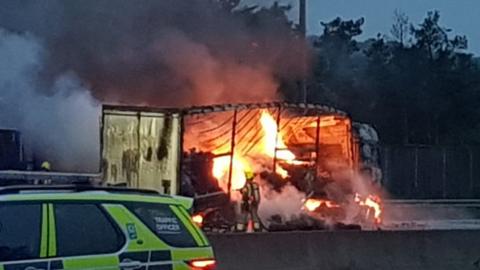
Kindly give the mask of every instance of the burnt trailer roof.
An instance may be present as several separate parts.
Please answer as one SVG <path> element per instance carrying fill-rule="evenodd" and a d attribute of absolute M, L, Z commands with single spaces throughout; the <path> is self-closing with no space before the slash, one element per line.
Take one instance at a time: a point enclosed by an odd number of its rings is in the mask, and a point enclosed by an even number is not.
<path fill-rule="evenodd" d="M 138 106 L 125 105 L 103 104 L 103 110 L 109 110 L 131 112 L 173 113 L 179 113 L 185 115 L 191 115 L 206 114 L 216 112 L 236 111 L 269 108 L 275 108 L 301 110 L 306 115 L 335 115 L 348 117 L 347 113 L 329 106 L 319 104 L 301 103 L 275 102 L 268 102 L 264 103 L 248 103 L 226 104 L 218 104 L 201 106 L 181 107 L 178 108 L 168 107 Z"/>

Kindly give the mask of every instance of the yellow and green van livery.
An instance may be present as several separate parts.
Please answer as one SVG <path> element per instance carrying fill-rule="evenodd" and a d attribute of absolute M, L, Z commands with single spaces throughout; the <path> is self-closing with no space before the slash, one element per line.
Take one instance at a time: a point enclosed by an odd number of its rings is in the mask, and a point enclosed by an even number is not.
<path fill-rule="evenodd" d="M 0 187 L 0 270 L 78 270 L 82 269 L 161 270 L 211 270 L 216 268 L 213 251 L 206 237 L 192 221 L 187 209 L 192 205 L 191 199 L 161 195 L 150 191 L 119 188 L 64 186 Z"/>

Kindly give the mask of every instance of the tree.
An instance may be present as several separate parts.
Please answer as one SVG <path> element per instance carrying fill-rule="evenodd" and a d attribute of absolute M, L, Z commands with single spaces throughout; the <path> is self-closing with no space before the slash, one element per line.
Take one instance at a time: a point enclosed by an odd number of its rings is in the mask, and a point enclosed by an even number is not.
<path fill-rule="evenodd" d="M 314 75 L 309 84 L 311 91 L 309 95 L 313 101 L 327 104 L 345 109 L 357 120 L 367 122 L 373 120 L 371 111 L 376 109 L 377 95 L 376 89 L 381 88 L 377 84 L 382 84 L 381 77 L 386 77 L 379 72 L 383 69 L 381 63 L 385 62 L 388 57 L 382 54 L 389 54 L 382 38 L 372 39 L 360 43 L 355 39 L 363 32 L 362 28 L 365 21 L 362 17 L 356 20 L 344 20 L 339 17 L 329 22 L 321 22 L 323 30 L 320 36 L 314 39 L 315 55 Z M 369 65 L 371 69 L 367 67 L 370 56 L 375 59 L 376 65 Z M 373 80 L 373 74 L 378 75 L 379 80 Z"/>
<path fill-rule="evenodd" d="M 415 47 L 426 50 L 431 60 L 433 60 L 442 54 L 450 54 L 459 49 L 467 49 L 468 42 L 465 36 L 456 36 L 452 39 L 449 38 L 448 34 L 452 30 L 439 25 L 440 15 L 438 11 L 429 11 L 427 16 L 418 28 L 411 26 L 411 31 L 416 40 Z"/>
<path fill-rule="evenodd" d="M 326 45 L 330 49 L 337 49 L 337 51 L 342 51 L 345 53 L 350 53 L 353 51 L 357 50 L 356 43 L 354 37 L 358 36 L 363 33 L 361 28 L 365 21 L 363 17 L 355 21 L 352 20 L 344 21 L 339 17 L 327 23 L 321 21 L 321 25 L 324 27 L 323 33 L 315 44 L 316 47 L 321 48 L 325 48 Z"/>
<path fill-rule="evenodd" d="M 324 32 L 314 40 L 315 56 L 315 65 L 313 69 L 314 76 L 310 82 L 310 88 L 309 98 L 314 102 L 328 103 L 331 105 L 339 107 L 357 107 L 349 103 L 355 102 L 356 88 L 352 86 L 355 82 L 355 68 L 352 66 L 357 62 L 352 59 L 353 53 L 360 51 L 354 38 L 362 33 L 363 18 L 356 20 L 343 20 L 339 17 L 329 22 L 320 22 Z"/>
<path fill-rule="evenodd" d="M 343 20 L 339 18 L 327 23 L 322 23 L 323 29 L 322 34 L 314 41 L 315 55 L 314 75 L 309 83 L 312 90 L 311 96 L 315 102 L 325 103 L 342 108 L 350 113 L 355 120 L 371 123 L 378 128 L 383 142 L 387 144 L 425 144 L 480 143 L 480 132 L 477 131 L 480 123 L 480 111 L 477 106 L 480 102 L 480 68 L 472 55 L 465 52 L 467 41 L 466 36 L 451 36 L 451 30 L 440 25 L 440 16 L 438 12 L 429 12 L 421 24 L 409 27 L 407 15 L 397 10 L 391 33 L 394 39 L 386 39 L 381 33 L 375 38 L 360 42 L 355 39 L 362 31 L 363 20 Z"/>
<path fill-rule="evenodd" d="M 393 37 L 395 41 L 399 42 L 402 46 L 404 46 L 408 38 L 410 29 L 409 26 L 409 19 L 407 15 L 405 13 L 398 9 L 397 8 L 394 12 L 394 24 L 393 24 L 390 32 Z"/>

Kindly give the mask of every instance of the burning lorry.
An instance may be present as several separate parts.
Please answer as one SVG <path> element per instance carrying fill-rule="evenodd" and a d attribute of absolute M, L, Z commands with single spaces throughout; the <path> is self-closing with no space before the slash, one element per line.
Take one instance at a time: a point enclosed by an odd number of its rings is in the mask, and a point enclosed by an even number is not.
<path fill-rule="evenodd" d="M 232 104 L 184 108 L 159 108 L 104 105 L 102 110 L 101 147 L 103 181 L 109 184 L 125 184 L 132 187 L 152 188 L 167 194 L 195 197 L 195 221 L 202 224 L 205 230 L 228 231 L 233 230 L 238 213 L 234 209 L 241 197 L 240 191 L 247 181 L 245 171 L 255 172 L 255 181 L 260 186 L 261 194 L 259 213 L 264 228 L 268 230 L 313 229 L 334 228 L 340 226 L 377 225 L 381 222 L 382 210 L 380 192 L 381 173 L 379 164 L 378 137 L 374 129 L 365 124 L 354 123 L 346 113 L 326 106 L 307 104 L 276 103 Z"/>

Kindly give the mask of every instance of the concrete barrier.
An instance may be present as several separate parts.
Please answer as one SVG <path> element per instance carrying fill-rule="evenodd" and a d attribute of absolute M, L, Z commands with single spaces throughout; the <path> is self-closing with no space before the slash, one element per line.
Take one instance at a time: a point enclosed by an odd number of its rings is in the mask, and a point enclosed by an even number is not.
<path fill-rule="evenodd" d="M 216 253 L 219 270 L 377 270 L 471 270 L 480 270 L 480 230 L 469 230 L 455 231 L 350 231 L 328 232 L 299 232 L 213 235 L 209 237 Z"/>

